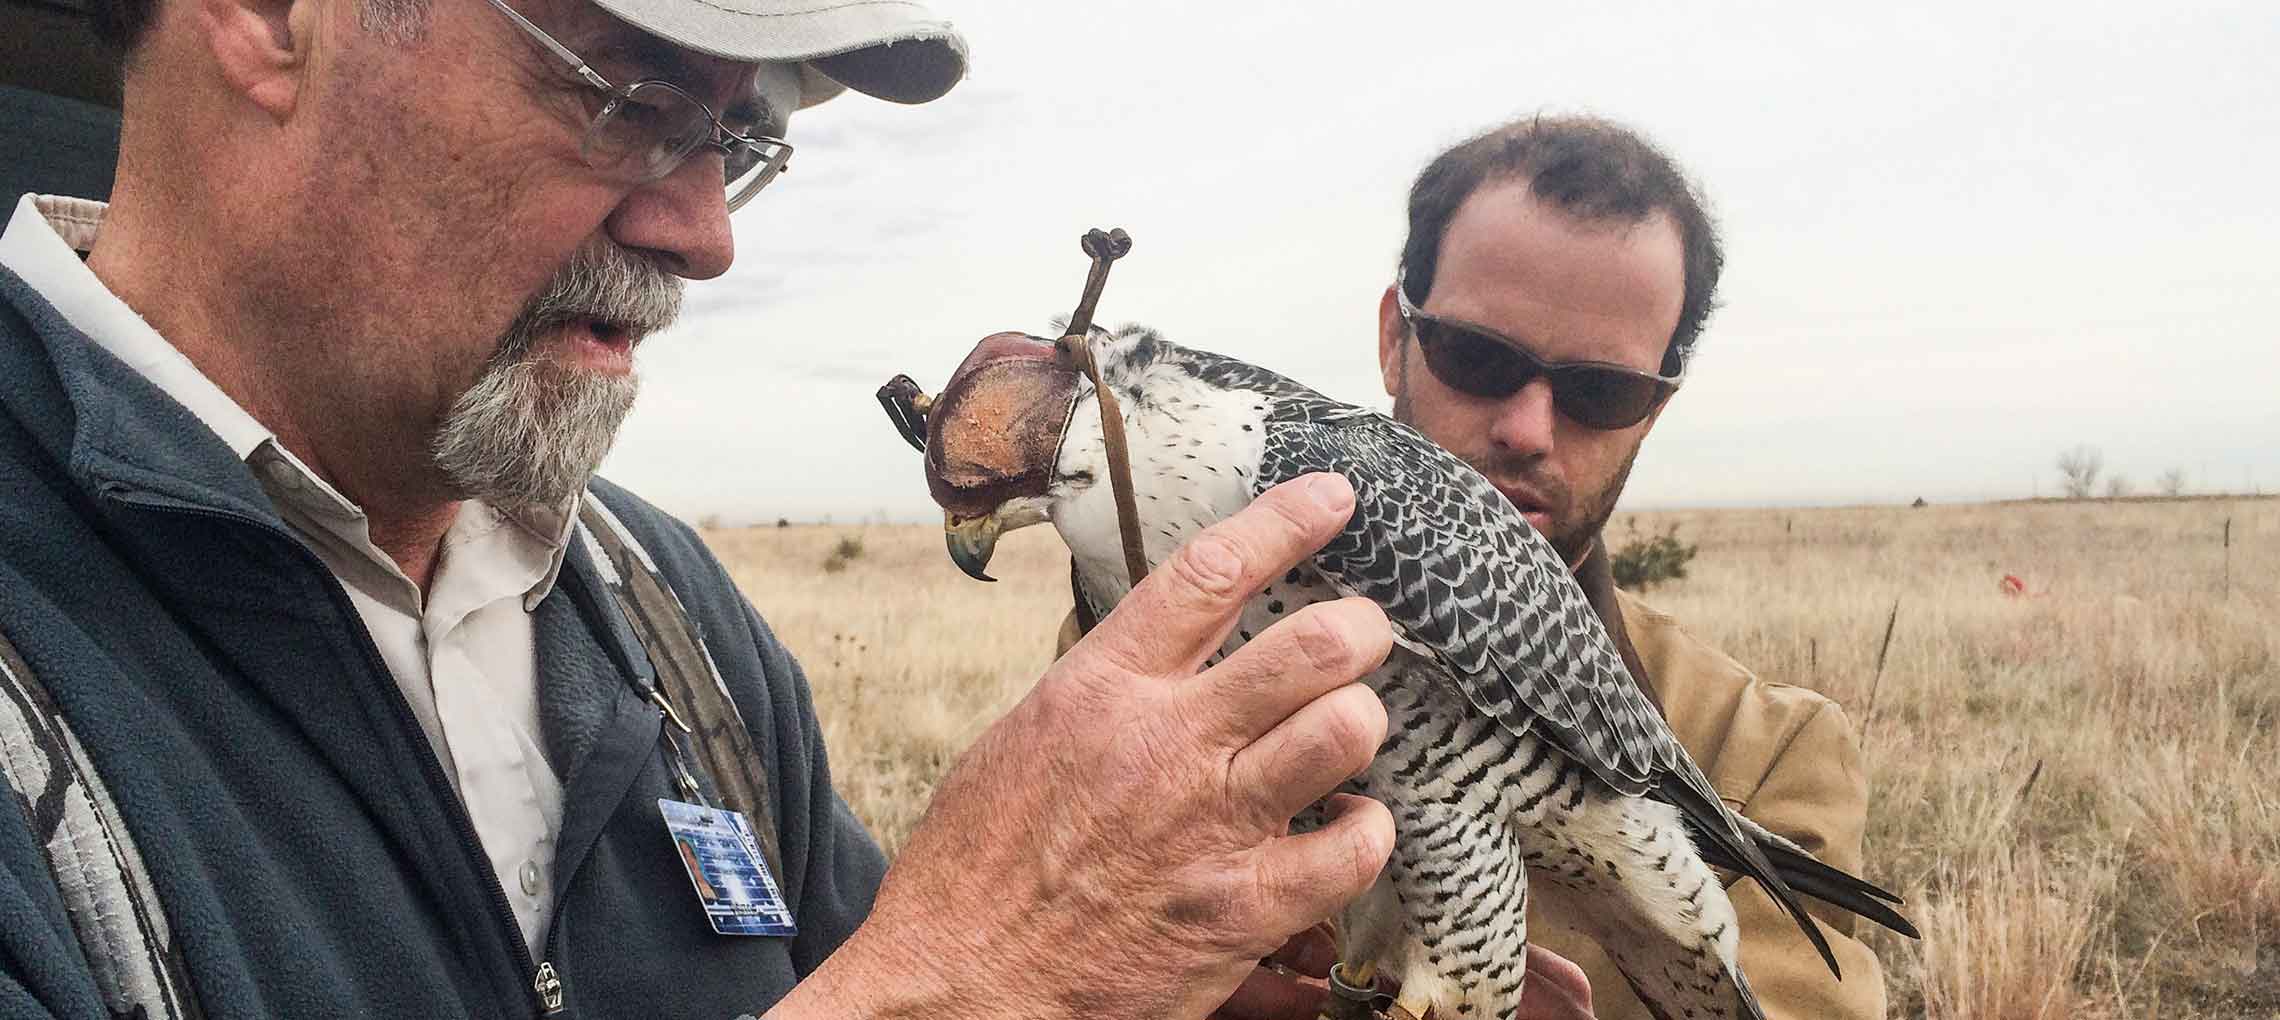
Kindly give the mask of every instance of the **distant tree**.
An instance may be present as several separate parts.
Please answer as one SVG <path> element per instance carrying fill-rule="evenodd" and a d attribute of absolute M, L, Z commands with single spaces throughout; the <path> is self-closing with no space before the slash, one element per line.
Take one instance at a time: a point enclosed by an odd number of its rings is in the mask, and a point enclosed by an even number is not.
<path fill-rule="evenodd" d="M 790 525 L 789 518 L 779 517 L 776 522 L 776 527 L 780 529 L 788 528 Z"/>
<path fill-rule="evenodd" d="M 2084 499 L 2092 495 L 2103 466 L 2103 455 L 2097 448 L 2084 445 L 2078 445 L 2063 452 L 2057 460 L 2057 467 L 2062 477 L 2061 486 L 2067 499 Z"/>
<path fill-rule="evenodd" d="M 2164 472 L 2157 480 L 2158 491 L 2164 496 L 2175 497 L 2183 495 L 2186 485 L 2186 476 L 2182 468 L 2173 467 Z"/>
<path fill-rule="evenodd" d="M 2105 487 L 2105 497 L 2116 499 L 2127 497 L 2132 494 L 2134 487 L 2130 480 L 2125 476 L 2117 474 L 2108 478 Z"/>
<path fill-rule="evenodd" d="M 718 530 L 722 525 L 721 515 L 717 513 L 709 513 L 700 517 L 698 524 L 699 529 L 705 531 Z"/>

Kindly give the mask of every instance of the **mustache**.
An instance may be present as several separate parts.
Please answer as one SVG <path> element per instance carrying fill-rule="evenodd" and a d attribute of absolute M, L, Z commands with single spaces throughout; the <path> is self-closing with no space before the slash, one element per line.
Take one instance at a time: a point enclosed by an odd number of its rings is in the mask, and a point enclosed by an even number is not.
<path fill-rule="evenodd" d="M 616 326 L 638 337 L 663 330 L 678 319 L 686 281 L 666 271 L 655 262 L 614 243 L 600 242 L 581 246 L 538 294 L 528 301 L 505 332 L 498 356 L 501 361 L 519 359 L 546 330 L 580 319 L 590 319 Z"/>
<path fill-rule="evenodd" d="M 1573 493 L 1566 484 L 1543 469 L 1545 458 L 1540 455 L 1525 455 L 1493 452 L 1480 455 L 1471 460 L 1476 469 L 1503 488 L 1520 489 L 1536 497 L 1546 510 L 1561 511 L 1573 505 Z"/>
<path fill-rule="evenodd" d="M 1477 451 L 1446 447 L 1498 487 L 1523 489 L 1538 499 L 1546 510 L 1557 512 L 1574 506 L 1574 499 L 1571 487 L 1542 469 L 1547 459 L 1544 454 L 1524 454 L 1493 448 Z M 1397 421 L 1414 426 L 1415 422 L 1407 379 L 1407 362 L 1405 358 L 1402 365 L 1392 414 Z"/>

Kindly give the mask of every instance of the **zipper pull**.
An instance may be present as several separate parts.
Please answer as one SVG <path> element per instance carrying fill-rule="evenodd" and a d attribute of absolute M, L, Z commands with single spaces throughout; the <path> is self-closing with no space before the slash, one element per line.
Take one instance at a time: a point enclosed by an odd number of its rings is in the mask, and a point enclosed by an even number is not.
<path fill-rule="evenodd" d="M 564 996 L 564 986 L 551 962 L 541 962 L 538 966 L 533 983 L 533 987 L 539 998 L 544 1009 L 544 1015 L 555 1015 L 563 1012 Z"/>

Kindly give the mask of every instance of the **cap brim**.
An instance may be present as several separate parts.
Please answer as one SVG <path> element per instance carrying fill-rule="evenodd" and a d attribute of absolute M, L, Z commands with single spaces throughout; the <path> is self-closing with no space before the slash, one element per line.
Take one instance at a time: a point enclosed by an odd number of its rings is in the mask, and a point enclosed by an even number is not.
<path fill-rule="evenodd" d="M 924 103 L 947 93 L 966 73 L 968 47 L 954 27 L 920 4 L 906 0 L 692 0 L 595 0 L 598 6 L 638 28 L 689 49 L 729 59 L 756 62 L 794 62 L 802 64 L 802 108 L 816 104 L 846 88 L 898 103 Z"/>

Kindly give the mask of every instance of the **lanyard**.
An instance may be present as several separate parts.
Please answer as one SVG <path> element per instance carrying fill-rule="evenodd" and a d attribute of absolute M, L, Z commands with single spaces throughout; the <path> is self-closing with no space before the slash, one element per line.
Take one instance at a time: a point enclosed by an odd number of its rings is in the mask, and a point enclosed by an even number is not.
<path fill-rule="evenodd" d="M 692 620 L 645 550 L 590 491 L 583 496 L 576 532 L 591 558 L 594 573 L 618 612 L 595 605 L 586 607 L 600 629 L 612 639 L 637 693 L 660 711 L 661 740 L 677 787 L 690 803 L 739 811 L 750 820 L 769 867 L 780 875 L 781 862 L 766 772 L 747 728 Z M 711 781 L 718 800 L 705 797 L 699 775 Z"/>
<path fill-rule="evenodd" d="M 716 806 L 705 796 L 695 774 L 685 741 L 694 731 L 681 717 L 666 697 L 661 687 L 653 685 L 647 689 L 647 697 L 659 710 L 665 725 L 660 726 L 660 740 L 664 746 L 675 783 L 686 801 L 706 807 Z"/>

